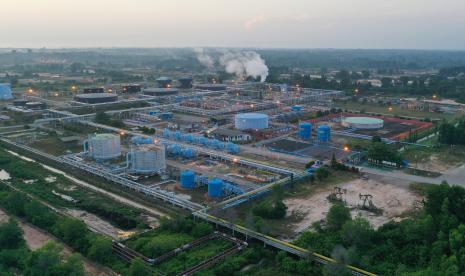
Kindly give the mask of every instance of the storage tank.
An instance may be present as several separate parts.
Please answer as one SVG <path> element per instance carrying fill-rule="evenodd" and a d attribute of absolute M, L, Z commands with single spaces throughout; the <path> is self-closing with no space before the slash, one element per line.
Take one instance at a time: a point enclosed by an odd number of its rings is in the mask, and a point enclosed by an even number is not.
<path fill-rule="evenodd" d="M 208 196 L 210 197 L 217 198 L 222 196 L 223 194 L 223 182 L 221 179 L 217 178 L 212 178 L 208 183 Z"/>
<path fill-rule="evenodd" d="M 196 155 L 195 151 L 191 148 L 183 148 L 181 151 L 181 153 L 184 158 L 191 159 L 195 157 Z"/>
<path fill-rule="evenodd" d="M 172 145 L 168 145 L 167 150 L 170 153 L 174 155 L 178 155 L 181 154 L 182 147 L 177 144 L 170 144 Z"/>
<path fill-rule="evenodd" d="M 312 124 L 307 122 L 303 122 L 299 124 L 299 137 L 304 140 L 310 140 L 312 131 Z"/>
<path fill-rule="evenodd" d="M 155 80 L 157 81 L 159 87 L 162 88 L 169 88 L 171 85 L 172 80 L 170 78 L 166 77 L 161 77 Z"/>
<path fill-rule="evenodd" d="M 163 145 L 156 146 L 154 145 L 145 145 L 132 148 L 128 158 L 130 166 L 129 165 L 130 171 L 140 174 L 152 174 L 159 173 L 166 169 L 165 151 Z"/>
<path fill-rule="evenodd" d="M 317 138 L 318 142 L 329 142 L 331 137 L 331 130 L 329 126 L 325 125 L 320 125 L 317 131 Z"/>
<path fill-rule="evenodd" d="M 235 125 L 236 129 L 244 130 L 249 129 L 263 129 L 268 128 L 268 124 L 269 116 L 265 114 L 259 113 L 242 113 L 240 114 L 236 114 L 235 119 Z"/>
<path fill-rule="evenodd" d="M 191 77 L 182 77 L 178 79 L 178 80 L 180 84 L 180 88 L 187 89 L 192 87 L 193 78 Z"/>
<path fill-rule="evenodd" d="M 295 105 L 290 108 L 294 111 L 301 111 L 303 108 L 303 106 L 299 105 Z"/>
<path fill-rule="evenodd" d="M 240 152 L 240 147 L 237 145 L 233 143 L 230 142 L 226 144 L 226 148 L 227 152 L 232 154 L 236 154 Z"/>
<path fill-rule="evenodd" d="M 149 137 L 135 136 L 131 138 L 131 142 L 134 144 L 138 145 L 147 144 L 151 144 L 153 143 L 153 139 Z"/>
<path fill-rule="evenodd" d="M 193 171 L 187 170 L 182 172 L 180 177 L 181 179 L 181 187 L 187 189 L 191 189 L 195 188 L 195 174 Z"/>
<path fill-rule="evenodd" d="M 9 100 L 13 99 L 11 87 L 11 85 L 7 83 L 0 83 L 0 100 Z"/>
<path fill-rule="evenodd" d="M 84 142 L 84 150 L 89 153 L 91 157 L 97 160 L 106 160 L 116 158 L 120 156 L 121 154 L 120 139 L 120 135 L 106 134 L 99 134 L 92 136 Z"/>

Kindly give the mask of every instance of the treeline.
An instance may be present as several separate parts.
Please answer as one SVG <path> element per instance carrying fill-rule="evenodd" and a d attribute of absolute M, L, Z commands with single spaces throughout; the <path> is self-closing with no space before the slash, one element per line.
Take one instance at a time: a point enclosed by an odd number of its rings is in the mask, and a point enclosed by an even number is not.
<path fill-rule="evenodd" d="M 33 251 L 29 250 L 24 239 L 22 230 L 15 219 L 11 219 L 6 223 L 0 224 L 0 275 L 20 275 L 55 276 L 66 275 L 85 276 L 83 264 L 80 254 L 73 254 L 67 257 L 62 253 L 63 247 L 52 241 L 48 242 L 40 249 Z"/>
<path fill-rule="evenodd" d="M 463 243 L 465 239 L 465 188 L 443 184 L 441 185 L 422 186 L 425 199 L 423 208 L 414 213 L 412 218 L 406 218 L 399 222 L 392 221 L 375 230 L 366 220 L 360 217 L 352 218 L 349 209 L 340 203 L 332 206 L 327 216 L 325 223 L 314 223 L 314 231 L 305 232 L 297 241 L 297 245 L 325 254 L 329 254 L 343 264 L 351 264 L 381 275 L 465 275 L 465 253 L 463 249 Z M 331 265 L 325 268 L 332 275 L 349 275 L 347 270 L 341 265 Z"/>
<path fill-rule="evenodd" d="M 9 213 L 21 218 L 34 225 L 52 234 L 78 252 L 92 260 L 104 265 L 110 266 L 117 270 L 121 270 L 124 266 L 112 253 L 112 241 L 104 236 L 91 232 L 83 222 L 79 220 L 59 215 L 37 201 L 28 197 L 21 193 L 9 191 L 3 184 L 0 188 L 0 206 Z M 34 275 L 57 275 L 55 274 L 31 274 Z"/>
<path fill-rule="evenodd" d="M 465 119 L 462 119 L 456 124 L 448 122 L 444 122 L 440 125 L 439 130 L 439 134 L 438 138 L 439 142 L 444 144 L 451 145 L 465 145 Z"/>

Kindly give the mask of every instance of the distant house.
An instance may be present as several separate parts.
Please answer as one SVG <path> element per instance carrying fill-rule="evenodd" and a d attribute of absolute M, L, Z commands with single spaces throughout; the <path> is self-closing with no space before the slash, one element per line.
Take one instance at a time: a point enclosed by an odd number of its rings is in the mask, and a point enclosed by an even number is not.
<path fill-rule="evenodd" d="M 210 135 L 215 137 L 217 139 L 223 141 L 228 141 L 232 142 L 241 141 L 248 141 L 252 140 L 252 136 L 248 133 L 233 129 L 220 128 L 216 130 L 215 130 L 210 133 Z"/>

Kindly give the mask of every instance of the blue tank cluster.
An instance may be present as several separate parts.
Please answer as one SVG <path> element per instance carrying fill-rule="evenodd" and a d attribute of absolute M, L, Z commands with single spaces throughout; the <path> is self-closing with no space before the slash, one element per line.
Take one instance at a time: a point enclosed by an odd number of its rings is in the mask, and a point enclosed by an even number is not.
<path fill-rule="evenodd" d="M 233 143 L 229 142 L 230 143 L 226 143 L 226 151 L 229 153 L 234 154 L 238 154 L 240 151 L 240 147 L 237 145 Z"/>
<path fill-rule="evenodd" d="M 181 177 L 180 175 L 181 181 L 181 187 L 188 189 L 192 189 L 195 188 L 195 172 L 189 170 L 181 172 Z"/>
<path fill-rule="evenodd" d="M 149 144 L 153 144 L 153 139 L 149 137 L 135 136 L 134 135 L 131 139 L 131 142 L 136 145 Z"/>
<path fill-rule="evenodd" d="M 312 124 L 307 122 L 303 122 L 299 124 L 299 137 L 303 140 L 309 140 L 311 139 L 312 129 Z"/>
<path fill-rule="evenodd" d="M 158 112 L 156 111 L 150 111 L 146 113 L 149 115 L 152 116 L 157 116 Z"/>
<path fill-rule="evenodd" d="M 212 178 L 208 183 L 208 196 L 213 198 L 217 198 L 222 196 L 223 194 L 223 182 L 221 179 L 217 178 Z"/>
<path fill-rule="evenodd" d="M 194 149 L 186 147 L 176 144 L 169 144 L 166 149 L 168 153 L 174 156 L 180 156 L 184 158 L 191 159 L 195 157 L 196 157 L 196 153 Z"/>
<path fill-rule="evenodd" d="M 318 142 L 320 142 L 325 143 L 330 141 L 331 135 L 331 130 L 329 126 L 325 125 L 320 125 L 317 131 L 317 138 Z"/>
<path fill-rule="evenodd" d="M 240 147 L 237 145 L 230 142 L 223 142 L 217 139 L 210 139 L 203 136 L 182 133 L 181 131 L 172 131 L 165 128 L 162 133 L 162 136 L 167 139 L 177 140 L 202 146 L 218 150 L 225 150 L 229 153 L 234 154 L 238 154 L 240 151 Z"/>

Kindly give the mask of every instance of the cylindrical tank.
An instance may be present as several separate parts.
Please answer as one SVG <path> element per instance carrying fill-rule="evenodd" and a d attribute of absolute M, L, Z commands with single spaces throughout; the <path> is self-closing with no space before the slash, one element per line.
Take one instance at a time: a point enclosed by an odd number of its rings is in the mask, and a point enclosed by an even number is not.
<path fill-rule="evenodd" d="M 171 136 L 171 132 L 170 130 L 165 128 L 163 131 L 163 134 L 162 134 L 164 138 L 169 138 Z"/>
<path fill-rule="evenodd" d="M 242 113 L 240 114 L 236 114 L 235 119 L 235 125 L 236 129 L 244 130 L 249 129 L 263 129 L 268 128 L 268 122 L 269 118 L 268 115 L 260 113 Z"/>
<path fill-rule="evenodd" d="M 212 178 L 208 183 L 208 196 L 215 198 L 220 197 L 223 195 L 223 182 L 221 179 L 217 178 Z"/>
<path fill-rule="evenodd" d="M 182 188 L 191 189 L 195 188 L 195 174 L 193 171 L 187 170 L 182 172 L 181 173 L 181 186 Z"/>
<path fill-rule="evenodd" d="M 178 80 L 180 84 L 180 88 L 187 89 L 192 87 L 192 83 L 193 79 L 192 77 L 182 77 L 178 79 Z"/>
<path fill-rule="evenodd" d="M 191 159 L 195 157 L 195 151 L 191 148 L 183 148 L 181 151 L 181 153 L 184 158 Z"/>
<path fill-rule="evenodd" d="M 317 131 L 317 138 L 318 142 L 329 142 L 331 137 L 331 130 L 329 126 L 325 125 L 320 125 Z"/>
<path fill-rule="evenodd" d="M 209 145 L 209 139 L 204 137 L 200 137 L 199 142 L 201 144 L 205 146 Z"/>
<path fill-rule="evenodd" d="M 176 131 L 174 135 L 175 139 L 177 140 L 181 140 L 182 138 L 182 133 L 180 131 Z"/>
<path fill-rule="evenodd" d="M 170 144 L 172 145 L 168 145 L 167 150 L 170 153 L 174 155 L 182 154 L 181 153 L 182 147 L 177 144 Z"/>
<path fill-rule="evenodd" d="M 0 100 L 8 100 L 13 99 L 11 87 L 12 86 L 8 83 L 0 83 Z"/>
<path fill-rule="evenodd" d="M 149 137 L 135 136 L 131 138 L 131 142 L 134 144 L 138 145 L 147 144 L 153 144 L 153 139 Z"/>
<path fill-rule="evenodd" d="M 162 88 L 169 88 L 171 85 L 172 80 L 170 78 L 166 77 L 161 77 L 156 80 L 158 84 L 159 87 Z"/>
<path fill-rule="evenodd" d="M 301 111 L 303 107 L 300 105 L 295 105 L 290 108 L 294 111 Z"/>
<path fill-rule="evenodd" d="M 299 137 L 304 140 L 310 140 L 312 131 L 312 124 L 307 122 L 303 122 L 299 124 Z"/>
<path fill-rule="evenodd" d="M 237 145 L 233 143 L 230 143 L 230 142 L 226 144 L 226 148 L 227 152 L 232 154 L 236 154 L 240 152 L 240 147 Z"/>
<path fill-rule="evenodd" d="M 131 149 L 130 163 L 130 167 L 131 171 L 141 174 L 153 174 L 158 172 L 164 168 L 165 164 L 164 160 L 165 158 L 164 147 L 139 146 Z"/>
<path fill-rule="evenodd" d="M 88 151 L 91 157 L 97 160 L 106 160 L 116 158 L 120 156 L 121 154 L 120 139 L 120 135 L 106 134 L 98 134 L 93 136 L 88 139 Z"/>

